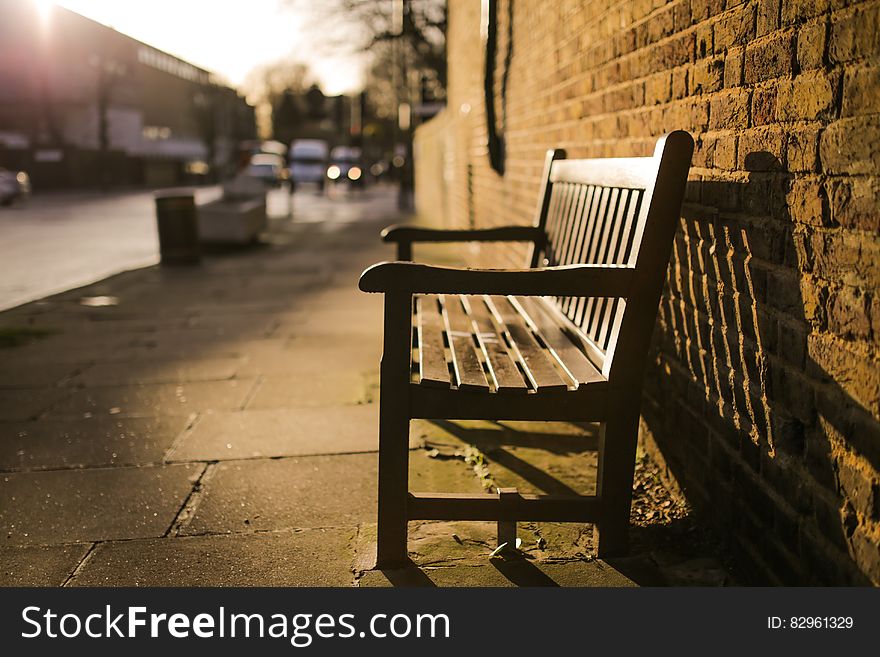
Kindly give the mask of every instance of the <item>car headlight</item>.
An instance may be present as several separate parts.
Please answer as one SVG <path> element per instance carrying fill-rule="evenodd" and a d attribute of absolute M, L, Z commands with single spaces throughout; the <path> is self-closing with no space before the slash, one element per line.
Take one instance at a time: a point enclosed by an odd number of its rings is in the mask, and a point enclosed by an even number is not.
<path fill-rule="evenodd" d="M 331 165 L 327 170 L 327 177 L 331 179 L 331 180 L 335 180 L 339 178 L 341 172 L 339 167 L 335 165 Z"/>
<path fill-rule="evenodd" d="M 361 168 L 354 166 L 349 169 L 347 176 L 350 180 L 355 181 L 361 177 L 362 173 Z"/>

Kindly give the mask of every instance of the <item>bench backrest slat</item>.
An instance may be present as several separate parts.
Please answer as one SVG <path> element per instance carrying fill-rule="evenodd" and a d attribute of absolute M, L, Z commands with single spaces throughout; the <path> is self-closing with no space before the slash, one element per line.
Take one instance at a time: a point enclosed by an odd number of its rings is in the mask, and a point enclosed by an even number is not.
<path fill-rule="evenodd" d="M 573 264 L 627 264 L 636 268 L 634 291 L 628 300 L 599 298 L 555 298 L 556 307 L 573 322 L 587 354 L 607 377 L 616 369 L 614 351 L 622 344 L 620 363 L 624 370 L 641 361 L 622 352 L 646 350 L 654 320 L 677 221 L 693 147 L 692 137 L 681 130 L 661 138 L 653 157 L 567 160 L 563 150 L 548 151 L 535 225 L 545 228 L 546 243 L 532 250 L 530 266 L 551 266 Z"/>

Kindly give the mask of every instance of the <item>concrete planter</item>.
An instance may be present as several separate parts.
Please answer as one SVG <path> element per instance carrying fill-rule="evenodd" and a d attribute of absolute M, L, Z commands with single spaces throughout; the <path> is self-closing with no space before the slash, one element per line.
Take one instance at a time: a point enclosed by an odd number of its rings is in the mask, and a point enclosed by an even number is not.
<path fill-rule="evenodd" d="M 198 206 L 198 223 L 200 240 L 206 242 L 240 243 L 245 244 L 256 240 L 260 232 L 266 229 L 267 223 L 265 198 L 253 198 L 241 200 L 227 199 L 226 198 Z"/>
<path fill-rule="evenodd" d="M 266 201 L 265 189 L 259 181 L 240 177 L 223 185 L 223 197 L 219 200 L 200 205 L 198 209 L 198 224 L 200 240 L 204 242 L 245 244 L 255 242 L 261 231 L 267 228 Z"/>

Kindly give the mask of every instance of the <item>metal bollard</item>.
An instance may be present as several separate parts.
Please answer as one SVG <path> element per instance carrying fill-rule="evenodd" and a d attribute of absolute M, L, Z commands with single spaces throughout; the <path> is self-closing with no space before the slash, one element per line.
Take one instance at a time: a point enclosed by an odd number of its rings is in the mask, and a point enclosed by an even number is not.
<path fill-rule="evenodd" d="M 187 190 L 167 190 L 156 193 L 155 198 L 161 262 L 162 265 L 199 264 L 201 253 L 199 242 L 197 218 L 193 191 Z"/>

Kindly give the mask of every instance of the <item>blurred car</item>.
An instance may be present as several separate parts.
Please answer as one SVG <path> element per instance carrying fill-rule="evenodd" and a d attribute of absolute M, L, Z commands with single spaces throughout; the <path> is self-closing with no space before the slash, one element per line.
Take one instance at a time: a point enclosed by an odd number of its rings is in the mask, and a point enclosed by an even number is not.
<path fill-rule="evenodd" d="M 25 200 L 30 196 L 31 190 L 31 186 L 29 177 L 27 173 L 23 171 L 13 171 L 0 168 L 0 205 L 7 206 L 20 199 Z"/>
<path fill-rule="evenodd" d="M 336 146 L 331 151 L 326 174 L 329 181 L 336 184 L 346 182 L 355 186 L 362 186 L 364 179 L 364 171 L 362 165 L 361 149 L 347 146 Z"/>
<path fill-rule="evenodd" d="M 326 141 L 317 139 L 301 139 L 292 141 L 289 152 L 290 167 L 289 169 L 292 188 L 302 183 L 315 183 L 323 190 L 325 180 L 325 175 L 329 150 L 329 146 Z"/>
<path fill-rule="evenodd" d="M 288 174 L 285 165 L 284 158 L 280 155 L 261 153 L 252 156 L 249 164 L 245 171 L 247 176 L 260 180 L 270 186 L 278 186 L 288 179 Z"/>

